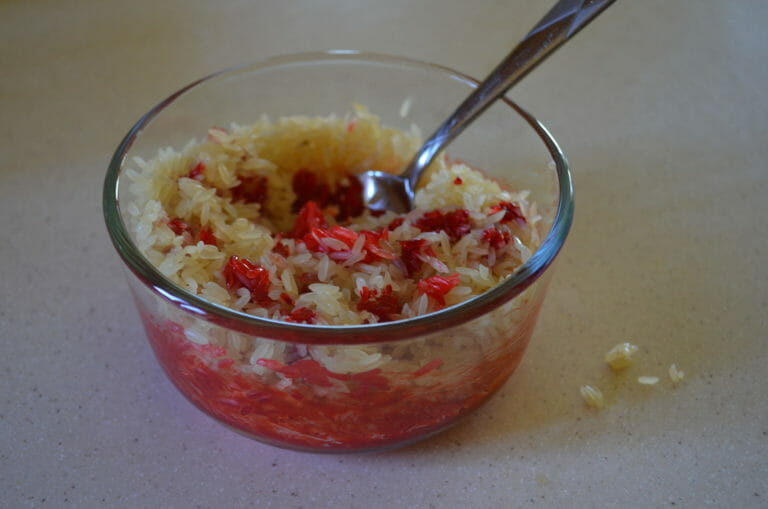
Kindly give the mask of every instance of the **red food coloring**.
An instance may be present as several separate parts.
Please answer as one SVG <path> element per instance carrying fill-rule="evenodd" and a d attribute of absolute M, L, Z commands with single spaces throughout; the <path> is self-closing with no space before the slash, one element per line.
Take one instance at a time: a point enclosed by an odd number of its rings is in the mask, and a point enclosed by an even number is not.
<path fill-rule="evenodd" d="M 446 305 L 444 296 L 460 283 L 460 278 L 458 274 L 453 274 L 447 276 L 435 275 L 419 281 L 418 286 L 419 291 L 438 302 L 442 306 Z"/>
<path fill-rule="evenodd" d="M 253 264 L 249 260 L 233 255 L 229 259 L 223 270 L 223 274 L 228 288 L 231 290 L 236 290 L 241 287 L 247 288 L 250 292 L 252 301 L 259 304 L 266 305 L 272 304 L 273 300 L 269 298 L 268 294 L 270 285 L 269 271 L 261 266 Z"/>
<path fill-rule="evenodd" d="M 307 384 L 323 387 L 328 387 L 332 385 L 331 381 L 329 380 L 331 372 L 316 360 L 308 359 L 299 360 L 289 365 L 282 364 L 279 361 L 263 358 L 256 360 L 256 364 L 281 374 L 287 378 L 302 381 Z"/>
<path fill-rule="evenodd" d="M 463 180 L 459 177 L 456 177 L 453 182 L 454 185 L 459 185 L 463 184 Z"/>
<path fill-rule="evenodd" d="M 190 171 L 187 175 L 187 178 L 194 179 L 200 181 L 204 179 L 202 174 L 206 167 L 202 161 L 196 164 Z"/>
<path fill-rule="evenodd" d="M 377 368 L 369 371 L 349 375 L 350 386 L 354 386 L 350 392 L 351 396 L 359 400 L 370 399 L 371 395 L 375 394 L 379 394 L 390 389 L 390 382 L 383 374 L 382 370 Z"/>
<path fill-rule="evenodd" d="M 248 203 L 258 203 L 263 205 L 266 201 L 268 196 L 268 180 L 266 176 L 256 176 L 240 177 L 240 184 L 231 189 L 233 201 L 244 201 Z"/>
<path fill-rule="evenodd" d="M 277 242 L 276 242 L 272 249 L 275 253 L 282 255 L 284 257 L 288 257 L 290 254 L 290 250 L 289 246 L 279 241 Z"/>
<path fill-rule="evenodd" d="M 354 374 L 341 374 L 330 371 L 315 359 L 302 359 L 287 365 L 272 359 L 261 358 L 257 360 L 256 364 L 281 374 L 287 378 L 299 381 L 305 384 L 323 387 L 331 387 L 333 379 L 347 382 L 351 388 L 350 395 L 357 399 L 361 399 L 373 392 L 391 389 L 388 378 L 384 377 L 380 368 Z"/>
<path fill-rule="evenodd" d="M 423 231 L 438 231 L 442 229 L 445 221 L 443 213 L 438 210 L 433 210 L 426 213 L 413 224 Z"/>
<path fill-rule="evenodd" d="M 360 234 L 347 228 L 339 226 L 335 226 L 329 229 L 324 227 L 315 227 L 311 228 L 309 233 L 305 235 L 302 239 L 310 251 L 319 252 L 323 252 L 338 251 L 338 249 L 329 247 L 324 243 L 320 241 L 325 238 L 329 238 L 337 240 L 343 243 L 348 249 L 352 247 Z"/>
<path fill-rule="evenodd" d="M 334 226 L 328 230 L 322 229 L 322 233 L 327 237 L 333 238 L 342 242 L 343 242 L 350 248 L 354 245 L 359 235 L 358 233 L 352 230 L 345 227 L 339 226 Z"/>
<path fill-rule="evenodd" d="M 187 232 L 188 232 L 190 228 L 188 224 L 178 218 L 173 219 L 167 222 L 168 227 L 177 235 L 182 235 Z"/>
<path fill-rule="evenodd" d="M 357 310 L 370 312 L 375 315 L 382 321 L 388 321 L 393 319 L 393 316 L 399 313 L 401 307 L 396 296 L 393 293 L 392 285 L 386 285 L 383 290 L 371 289 L 363 286 L 360 290 L 360 299 L 357 305 Z"/>
<path fill-rule="evenodd" d="M 497 205 L 491 207 L 489 211 L 489 215 L 492 215 L 504 210 L 505 214 L 501 220 L 501 222 L 507 222 L 515 220 L 520 220 L 525 224 L 526 220 L 518 206 L 510 202 L 501 202 Z"/>
<path fill-rule="evenodd" d="M 233 366 L 234 362 L 235 362 L 233 359 L 229 358 L 228 359 L 224 359 L 220 361 L 219 361 L 218 365 L 220 369 L 227 369 Z"/>
<path fill-rule="evenodd" d="M 404 218 L 402 217 L 398 217 L 394 219 L 387 225 L 386 229 L 390 231 L 394 230 L 400 226 L 404 223 Z"/>
<path fill-rule="evenodd" d="M 456 241 L 471 231 L 471 225 L 468 211 L 464 209 L 458 209 L 453 211 L 445 213 L 438 210 L 429 211 L 413 224 L 423 231 L 445 231 L 452 240 Z"/>
<path fill-rule="evenodd" d="M 305 293 L 310 285 L 318 282 L 316 275 L 308 272 L 301 272 L 296 278 L 296 282 L 298 287 L 299 293 Z"/>
<path fill-rule="evenodd" d="M 301 379 L 304 383 L 321 387 L 330 387 L 332 384 L 329 378 L 330 371 L 316 360 L 312 359 L 303 359 L 295 362 L 290 365 L 291 368 L 296 371 L 297 375 L 295 378 Z"/>
<path fill-rule="evenodd" d="M 287 258 L 290 254 L 290 247 L 286 244 L 282 242 L 283 234 L 278 232 L 275 236 L 275 243 L 272 249 L 272 251 L 283 256 Z"/>
<path fill-rule="evenodd" d="M 408 442 L 431 434 L 476 408 L 505 381 L 521 360 L 524 348 L 514 348 L 470 370 L 459 371 L 443 381 L 441 374 L 422 388 L 410 383 L 416 373 L 439 368 L 434 360 L 409 374 L 378 369 L 356 374 L 334 373 L 310 358 L 301 364 L 296 361 L 287 366 L 273 359 L 260 359 L 257 364 L 267 369 L 266 375 L 242 369 L 239 360 L 224 370 L 219 363 L 226 360 L 226 349 L 192 343 L 185 337 L 183 328 L 176 323 L 159 320 L 140 307 L 149 338 L 160 363 L 176 386 L 194 403 L 207 413 L 235 428 L 272 442 L 313 450 L 340 451 L 379 449 Z M 524 346 L 531 335 L 538 308 L 537 304 L 521 328 L 510 332 L 510 337 L 521 338 Z M 285 370 L 298 381 L 286 387 L 276 385 L 270 372 Z M 326 392 L 317 391 L 309 382 L 317 379 L 321 383 L 342 384 L 343 390 Z"/>
<path fill-rule="evenodd" d="M 377 232 L 368 230 L 364 230 L 359 233 L 365 236 L 366 240 L 364 244 L 364 248 L 367 252 L 366 256 L 363 261 L 367 263 L 370 263 L 379 259 L 388 260 L 392 260 L 397 257 L 394 253 L 380 245 L 381 241 L 387 239 L 389 230 L 385 229 Z"/>
<path fill-rule="evenodd" d="M 346 259 L 345 253 L 353 248 L 357 240 L 362 235 L 366 238 L 363 247 L 365 254 L 363 261 L 369 263 L 381 259 L 395 259 L 395 254 L 380 246 L 380 241 L 388 237 L 388 231 L 377 232 L 365 230 L 359 233 L 342 226 L 334 226 L 330 228 L 311 228 L 310 232 L 301 239 L 310 251 L 331 253 L 333 259 Z M 325 238 L 330 238 L 339 241 L 344 244 L 345 248 L 331 247 L 321 241 Z"/>
<path fill-rule="evenodd" d="M 259 358 L 256 362 L 257 365 L 261 366 L 274 371 L 282 373 L 285 372 L 291 372 L 288 367 L 284 365 L 280 362 L 272 359 L 263 358 Z"/>
<path fill-rule="evenodd" d="M 289 234 L 290 237 L 297 238 L 302 238 L 308 234 L 312 228 L 325 228 L 327 225 L 324 217 L 316 202 L 310 200 L 303 205 L 298 214 L 293 228 Z"/>
<path fill-rule="evenodd" d="M 204 345 L 195 345 L 195 348 L 209 356 L 213 358 L 217 358 L 226 356 L 227 352 L 226 348 L 218 345 L 210 344 L 206 344 Z"/>
<path fill-rule="evenodd" d="M 401 258 L 408 274 L 405 275 L 412 275 L 416 273 L 421 269 L 423 261 L 422 258 L 422 254 L 425 254 L 429 256 L 434 256 L 434 252 L 431 248 L 427 246 L 427 241 L 424 239 L 413 239 L 409 240 L 399 241 L 401 248 Z"/>
<path fill-rule="evenodd" d="M 307 249 L 313 252 L 326 252 L 331 251 L 325 244 L 321 243 L 319 239 L 326 236 L 321 234 L 318 238 L 318 233 L 319 229 L 313 228 L 311 232 L 303 237 L 302 241 L 306 244 Z"/>
<path fill-rule="evenodd" d="M 442 366 L 443 362 L 441 359 L 434 359 L 417 370 L 413 373 L 413 377 L 416 378 L 424 375 Z"/>
<path fill-rule="evenodd" d="M 329 185 L 319 182 L 317 174 L 308 170 L 302 169 L 294 173 L 292 180 L 292 188 L 297 197 L 292 205 L 293 211 L 300 211 L 308 202 L 312 201 L 319 207 L 325 207 L 329 202 L 331 195 Z"/>
<path fill-rule="evenodd" d="M 510 238 L 510 233 L 506 231 L 501 231 L 494 226 L 492 226 L 482 231 L 482 239 L 486 242 L 492 247 L 496 249 L 501 249 L 509 242 Z"/>
<path fill-rule="evenodd" d="M 363 188 L 359 179 L 352 175 L 348 175 L 338 183 L 336 189 L 330 199 L 331 203 L 338 207 L 338 213 L 336 216 L 337 220 L 342 221 L 361 215 L 365 208 L 363 200 Z"/>
<path fill-rule="evenodd" d="M 385 214 L 386 212 L 387 211 L 382 209 L 380 210 L 369 209 L 371 208 L 368 209 L 370 215 L 373 217 L 379 217 Z"/>
<path fill-rule="evenodd" d="M 294 211 L 300 210 L 308 201 L 314 201 L 318 206 L 334 216 L 339 222 L 361 215 L 365 209 L 362 184 L 356 176 L 349 174 L 337 182 L 334 189 L 320 179 L 316 173 L 305 169 L 301 169 L 294 173 L 292 180 L 292 187 L 296 197 L 292 205 Z"/>
<path fill-rule="evenodd" d="M 205 244 L 210 245 L 217 246 L 217 240 L 211 229 L 208 227 L 204 227 L 199 230 L 198 235 L 198 240 L 203 242 Z"/>
<path fill-rule="evenodd" d="M 284 319 L 289 322 L 311 324 L 316 323 L 317 316 L 315 312 L 309 308 L 303 307 L 293 309 L 290 314 Z"/>

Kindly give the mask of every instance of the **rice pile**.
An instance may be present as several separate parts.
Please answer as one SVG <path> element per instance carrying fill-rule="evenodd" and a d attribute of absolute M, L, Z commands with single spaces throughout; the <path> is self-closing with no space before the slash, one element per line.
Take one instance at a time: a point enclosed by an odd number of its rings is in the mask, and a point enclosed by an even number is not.
<path fill-rule="evenodd" d="M 133 200 L 127 206 L 129 225 L 139 250 L 168 279 L 192 293 L 217 304 L 264 318 L 311 324 L 347 325 L 406 319 L 460 303 L 495 286 L 526 261 L 539 244 L 537 207 L 527 201 L 527 193 L 506 190 L 468 165 L 439 158 L 422 181 L 415 198 L 416 208 L 408 214 L 378 213 L 363 208 L 357 174 L 370 169 L 398 173 L 419 145 L 418 132 L 407 133 L 381 126 L 378 118 L 359 107 L 348 117 L 288 117 L 272 123 L 265 118 L 250 126 L 212 127 L 203 141 L 193 141 L 181 150 L 164 149 L 152 160 L 135 159 L 135 168 L 126 171 Z"/>

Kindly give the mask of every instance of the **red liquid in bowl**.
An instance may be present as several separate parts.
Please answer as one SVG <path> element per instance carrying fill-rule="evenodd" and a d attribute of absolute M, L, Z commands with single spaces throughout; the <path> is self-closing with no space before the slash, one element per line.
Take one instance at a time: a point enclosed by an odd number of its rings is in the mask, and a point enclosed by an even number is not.
<path fill-rule="evenodd" d="M 269 360 L 259 364 L 282 371 L 293 382 L 286 386 L 277 386 L 274 377 L 241 370 L 238 362 L 228 357 L 225 348 L 211 345 L 199 345 L 188 340 L 181 326 L 173 322 L 157 320 L 139 306 L 150 342 L 160 363 L 171 380 L 190 401 L 213 417 L 261 441 L 289 448 L 321 452 L 378 450 L 412 442 L 441 430 L 476 408 L 501 387 L 518 365 L 530 338 L 541 301 L 533 303 L 524 323 L 519 325 L 504 348 L 488 356 L 485 362 L 448 371 L 439 359 L 433 359 L 413 373 L 393 373 L 377 370 L 354 374 L 332 373 L 313 360 L 300 360 L 286 366 Z"/>

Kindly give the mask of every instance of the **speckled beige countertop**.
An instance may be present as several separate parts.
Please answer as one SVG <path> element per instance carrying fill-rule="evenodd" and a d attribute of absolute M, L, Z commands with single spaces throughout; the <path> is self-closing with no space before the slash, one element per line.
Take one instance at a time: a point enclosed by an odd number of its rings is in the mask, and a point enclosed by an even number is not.
<path fill-rule="evenodd" d="M 152 357 L 103 223 L 100 204 L 102 180 L 109 157 L 123 135 L 144 111 L 181 85 L 217 69 L 277 54 L 327 48 L 351 48 L 416 57 L 483 75 L 546 9 L 549 2 L 432 0 L 426 1 L 82 1 L 6 0 L 0 3 L 0 218 L 0 507 L 284 507 L 288 508 L 481 507 L 768 507 L 768 219 L 768 102 L 765 98 L 768 69 L 767 3 L 763 1 L 676 0 L 620 1 L 511 94 L 547 124 L 562 144 L 573 165 L 577 194 L 576 221 L 559 263 L 532 345 L 521 367 L 497 397 L 461 425 L 416 446 L 377 455 L 317 456 L 271 448 L 230 432 L 192 407 L 167 381 Z M 616 342 L 629 340 L 642 347 L 635 366 L 622 377 L 609 374 L 601 355 Z M 588 382 L 604 389 L 609 406 L 600 413 L 585 408 L 577 389 Z M 674 388 L 664 374 L 672 361 L 688 374 L 683 383 Z M 637 385 L 640 374 L 662 376 L 657 387 Z"/>

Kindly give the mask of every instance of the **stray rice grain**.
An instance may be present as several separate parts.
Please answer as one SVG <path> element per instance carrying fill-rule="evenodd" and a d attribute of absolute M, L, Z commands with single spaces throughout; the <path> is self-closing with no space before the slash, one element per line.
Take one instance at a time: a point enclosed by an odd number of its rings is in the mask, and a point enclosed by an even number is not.
<path fill-rule="evenodd" d="M 612 370 L 617 371 L 625 369 L 631 365 L 632 357 L 639 349 L 637 346 L 628 342 L 624 342 L 616 345 L 605 354 L 605 362 L 608 363 Z"/>
<path fill-rule="evenodd" d="M 677 384 L 681 382 L 685 377 L 685 373 L 681 370 L 674 363 L 670 365 L 668 372 L 669 377 L 673 384 Z"/>
<path fill-rule="evenodd" d="M 580 390 L 581 395 L 585 402 L 587 406 L 597 409 L 603 409 L 605 406 L 605 402 L 603 394 L 600 390 L 596 388 L 589 385 L 582 385 Z"/>

